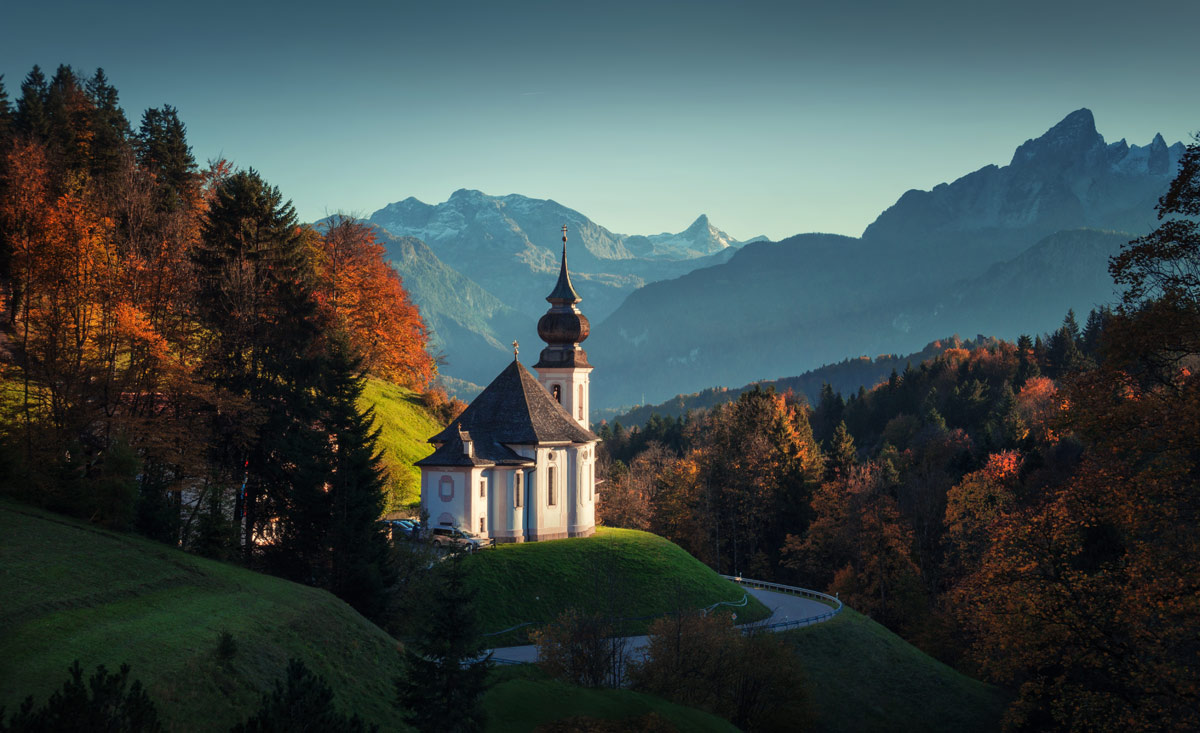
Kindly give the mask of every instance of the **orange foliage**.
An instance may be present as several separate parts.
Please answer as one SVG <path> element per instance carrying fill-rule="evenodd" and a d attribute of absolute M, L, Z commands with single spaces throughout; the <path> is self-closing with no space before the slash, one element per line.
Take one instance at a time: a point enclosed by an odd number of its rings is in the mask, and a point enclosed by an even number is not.
<path fill-rule="evenodd" d="M 318 276 L 317 289 L 318 302 L 327 319 L 346 337 L 350 345 L 362 359 L 368 371 L 398 384 L 423 391 L 436 375 L 436 364 L 427 351 L 428 333 L 416 306 L 403 288 L 400 278 L 384 259 L 384 247 L 377 242 L 369 226 L 352 219 L 339 217 L 316 244 L 315 263 Z"/>

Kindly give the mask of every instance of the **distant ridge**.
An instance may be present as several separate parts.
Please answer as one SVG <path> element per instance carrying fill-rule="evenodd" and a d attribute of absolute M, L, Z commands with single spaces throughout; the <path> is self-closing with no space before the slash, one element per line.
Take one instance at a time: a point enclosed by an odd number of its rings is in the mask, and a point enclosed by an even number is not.
<path fill-rule="evenodd" d="M 1185 147 L 1179 142 L 1168 146 L 1159 134 L 1147 145 L 1107 144 L 1096 130 L 1092 113 L 1084 108 L 1071 113 L 1044 134 L 1018 145 L 1009 165 L 985 167 L 928 191 L 908 191 L 857 238 L 812 233 L 741 246 L 729 261 L 638 289 L 606 320 L 593 324 L 588 353 L 607 369 L 593 381 L 594 410 L 633 404 L 645 397 L 652 402 L 722 384 L 742 384 L 800 373 L 857 353 L 902 353 L 916 350 L 946 333 L 986 333 L 1010 338 L 1021 332 L 1045 332 L 1058 324 L 1069 307 L 1081 313 L 1115 298 L 1106 260 L 1125 242 L 1155 226 L 1155 203 L 1167 187 Z"/>

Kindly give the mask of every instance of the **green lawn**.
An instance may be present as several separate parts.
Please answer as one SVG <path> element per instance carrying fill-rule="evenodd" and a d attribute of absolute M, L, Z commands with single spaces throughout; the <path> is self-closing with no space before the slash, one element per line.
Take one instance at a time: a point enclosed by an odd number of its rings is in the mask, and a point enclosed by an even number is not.
<path fill-rule="evenodd" d="M 594 537 L 500 545 L 467 558 L 472 585 L 477 589 L 482 607 L 488 609 L 484 631 L 495 632 L 525 622 L 543 623 L 554 619 L 564 608 L 573 607 L 621 618 L 663 615 L 679 609 L 694 610 L 722 601 L 739 601 L 746 595 L 744 589 L 724 579 L 675 544 L 648 532 L 600 527 Z M 750 595 L 746 607 L 733 609 L 741 623 L 768 617 L 770 611 Z M 492 640 L 498 645 L 524 643 L 523 631 Z M 631 633 L 642 633 L 651 620 L 632 621 L 625 629 Z"/>
<path fill-rule="evenodd" d="M 997 730 L 1008 699 L 1002 690 L 963 675 L 929 656 L 867 617 L 847 608 L 830 621 L 786 633 L 802 659 L 807 677 L 809 694 L 819 731 L 862 733 L 872 731 L 944 731 L 951 733 Z"/>
<path fill-rule="evenodd" d="M 33 694 L 39 704 L 67 678 L 67 667 L 77 658 L 89 673 L 99 662 L 114 670 L 123 662 L 130 663 L 133 678 L 141 679 L 171 730 L 225 730 L 258 708 L 260 695 L 282 677 L 289 657 L 298 657 L 331 685 L 342 710 L 351 710 L 391 731 L 403 726 L 393 705 L 393 680 L 401 671 L 396 641 L 329 593 L 198 557 L 141 538 L 98 530 L 91 525 L 0 499 L 0 705 L 13 710 L 25 696 Z M 238 651 L 226 666 L 214 654 L 221 631 L 231 632 Z"/>
<path fill-rule="evenodd" d="M 360 407 L 374 407 L 376 424 L 381 430 L 379 445 L 383 452 L 383 462 L 388 472 L 387 499 L 386 512 L 399 511 L 420 500 L 420 471 L 413 463 L 431 454 L 434 447 L 425 441 L 443 428 L 425 409 L 417 393 L 382 380 L 368 379 L 360 403 Z"/>
<path fill-rule="evenodd" d="M 653 712 L 666 719 L 681 731 L 701 733 L 707 731 L 737 731 L 736 727 L 723 719 L 695 709 L 673 704 L 655 696 L 624 690 L 589 689 L 572 686 L 549 678 L 531 664 L 496 670 L 493 676 L 494 684 L 484 698 L 488 730 L 506 733 L 521 733 L 534 730 L 537 726 L 562 719 L 581 716 L 611 720 L 630 720 Z"/>

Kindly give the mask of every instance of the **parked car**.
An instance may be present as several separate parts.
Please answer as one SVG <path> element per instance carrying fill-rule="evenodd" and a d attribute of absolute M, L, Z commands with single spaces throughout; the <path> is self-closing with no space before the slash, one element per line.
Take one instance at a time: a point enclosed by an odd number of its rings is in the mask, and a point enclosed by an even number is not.
<path fill-rule="evenodd" d="M 379 524 L 388 531 L 389 535 L 392 539 L 411 539 L 415 537 L 417 531 L 412 520 L 404 519 L 396 520 L 379 520 Z"/>
<path fill-rule="evenodd" d="M 434 545 L 445 548 L 458 546 L 469 551 L 473 551 L 493 546 L 495 540 L 491 538 L 483 538 L 461 529 L 450 527 L 434 527 L 431 532 L 431 540 Z"/>

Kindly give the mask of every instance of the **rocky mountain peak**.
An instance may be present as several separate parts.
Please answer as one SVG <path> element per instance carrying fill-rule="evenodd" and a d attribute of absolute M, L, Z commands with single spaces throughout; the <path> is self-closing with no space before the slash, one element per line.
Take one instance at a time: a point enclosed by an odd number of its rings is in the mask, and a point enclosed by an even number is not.
<path fill-rule="evenodd" d="M 1040 137 L 1028 140 L 1016 149 L 1011 162 L 1014 166 L 1038 162 L 1056 163 L 1066 158 L 1074 158 L 1084 154 L 1094 148 L 1104 146 L 1104 139 L 1096 130 L 1093 113 L 1088 108 L 1082 108 L 1069 114 Z"/>

